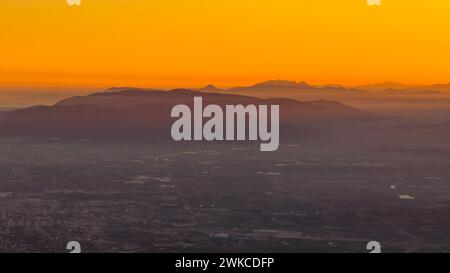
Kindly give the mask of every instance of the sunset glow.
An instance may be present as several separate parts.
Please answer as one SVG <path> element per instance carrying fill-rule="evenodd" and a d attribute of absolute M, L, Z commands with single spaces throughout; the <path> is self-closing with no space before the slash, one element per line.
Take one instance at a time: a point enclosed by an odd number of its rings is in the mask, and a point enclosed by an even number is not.
<path fill-rule="evenodd" d="M 356 84 L 387 81 L 430 84 L 450 81 L 450 2 L 439 0 L 422 1 L 416 0 L 385 0 L 381 6 L 369 6 L 365 0 L 336 1 L 332 0 L 229 0 L 219 1 L 197 0 L 172 0 L 156 1 L 134 0 L 84 0 L 80 6 L 68 6 L 65 0 L 2 0 L 0 6 L 0 87 L 103 87 L 125 85 L 158 87 L 201 86 L 210 83 L 225 87 L 279 78 L 322 83 Z"/>

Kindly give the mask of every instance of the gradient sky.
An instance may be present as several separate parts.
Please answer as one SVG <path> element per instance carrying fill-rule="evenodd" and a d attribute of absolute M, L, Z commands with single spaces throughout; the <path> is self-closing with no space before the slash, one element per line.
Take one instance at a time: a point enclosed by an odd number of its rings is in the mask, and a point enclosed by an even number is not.
<path fill-rule="evenodd" d="M 81 7 L 69 7 L 64 0 L 0 0 L 0 88 L 32 87 L 37 88 L 56 86 L 69 88 L 123 86 L 172 87 L 194 87 L 212 83 L 225 87 L 248 84 L 269 79 L 305 80 L 314 83 L 356 84 L 389 81 L 430 84 L 450 81 L 450 0 L 384 0 L 381 7 L 369 7 L 365 0 L 137 0 L 83 0 Z"/>

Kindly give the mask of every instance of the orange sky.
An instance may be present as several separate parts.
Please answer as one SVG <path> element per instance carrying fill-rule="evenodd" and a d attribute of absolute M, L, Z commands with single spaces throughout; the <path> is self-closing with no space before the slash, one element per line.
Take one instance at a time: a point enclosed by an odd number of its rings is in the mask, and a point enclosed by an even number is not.
<path fill-rule="evenodd" d="M 355 84 L 388 81 L 431 84 L 450 81 L 450 0 L 384 0 L 381 7 L 369 7 L 365 0 L 135 0 L 83 0 L 81 7 L 69 7 L 64 0 L 0 0 L 0 88 L 67 86 L 66 88 L 122 86 L 173 87 L 177 86 L 192 87 L 213 83 L 223 87 L 247 84 L 269 79 L 305 80 L 314 83 L 330 83 Z"/>

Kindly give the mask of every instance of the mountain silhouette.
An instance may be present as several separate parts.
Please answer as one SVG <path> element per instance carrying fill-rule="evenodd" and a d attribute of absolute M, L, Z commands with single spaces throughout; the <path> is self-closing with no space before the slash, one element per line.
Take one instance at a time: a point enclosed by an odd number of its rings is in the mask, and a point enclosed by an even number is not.
<path fill-rule="evenodd" d="M 324 85 L 312 85 L 304 81 L 276 80 L 270 80 L 247 86 L 240 86 L 227 89 L 220 89 L 211 84 L 198 90 L 203 91 L 215 92 L 246 95 L 266 98 L 271 97 L 275 94 L 280 97 L 285 97 L 300 100 L 315 100 L 313 99 L 341 100 L 347 103 L 348 99 L 355 100 L 362 100 L 386 98 L 389 99 L 395 96 L 399 96 L 405 98 L 424 97 L 437 98 L 450 95 L 450 84 L 420 85 L 412 85 L 395 82 L 385 82 L 365 85 L 349 86 L 332 84 Z"/>
<path fill-rule="evenodd" d="M 338 102 L 328 101 L 311 101 L 303 102 L 285 98 L 262 99 L 248 96 L 200 92 L 184 89 L 177 89 L 170 91 L 162 91 L 133 88 L 117 88 L 89 95 L 73 97 L 62 100 L 51 106 L 37 106 L 11 111 L 4 112 L 0 117 L 0 136 L 37 136 L 83 138 L 141 138 L 168 139 L 170 135 L 170 127 L 175 120 L 170 117 L 170 112 L 173 106 L 180 104 L 187 104 L 193 109 L 193 97 L 202 96 L 204 105 L 215 104 L 223 106 L 231 104 L 280 105 L 280 129 L 286 132 L 285 136 L 294 137 L 304 137 L 308 135 L 308 128 L 312 128 L 319 124 L 345 124 L 350 125 L 356 122 L 373 119 L 374 115 L 368 112 L 356 109 Z"/>
<path fill-rule="evenodd" d="M 314 88 L 308 84 L 308 83 L 304 81 L 300 82 L 284 80 L 268 80 L 270 81 L 261 82 L 247 88 L 292 88 L 305 89 L 309 89 Z"/>
<path fill-rule="evenodd" d="M 223 91 L 223 90 L 216 87 L 215 85 L 210 84 L 202 88 L 196 90 L 199 91 L 203 91 L 214 92 L 218 92 Z"/>
<path fill-rule="evenodd" d="M 245 94 L 258 93 L 278 93 L 283 96 L 293 97 L 288 95 L 302 94 L 302 93 L 306 94 L 331 95 L 335 94 L 340 95 L 364 95 L 367 91 L 360 89 L 335 85 L 315 86 L 311 85 L 304 81 L 298 82 L 294 81 L 282 80 L 271 80 L 259 83 L 254 85 L 241 87 L 236 87 L 226 90 L 233 93 L 239 92 Z"/>

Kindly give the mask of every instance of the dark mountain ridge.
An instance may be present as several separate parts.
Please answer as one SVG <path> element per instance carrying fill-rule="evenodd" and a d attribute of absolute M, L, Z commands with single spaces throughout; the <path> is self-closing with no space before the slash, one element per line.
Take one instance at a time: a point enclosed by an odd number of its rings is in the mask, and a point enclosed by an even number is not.
<path fill-rule="evenodd" d="M 338 102 L 324 101 L 312 101 L 302 102 L 285 98 L 263 99 L 247 96 L 227 94 L 207 93 L 183 89 L 168 91 L 151 90 L 132 88 L 122 88 L 122 89 L 69 98 L 60 101 L 52 106 L 37 106 L 6 112 L 0 122 L 0 136 L 40 136 L 89 138 L 98 137 L 110 137 L 117 138 L 138 137 L 169 138 L 171 125 L 175 120 L 169 116 L 172 107 L 178 104 L 185 104 L 193 108 L 193 98 L 200 95 L 203 99 L 203 105 L 214 104 L 223 106 L 231 104 L 280 105 L 280 122 L 282 130 L 288 128 L 289 135 L 294 137 L 305 136 L 308 126 L 326 123 L 341 124 L 352 124 L 356 122 L 373 119 L 374 117 L 371 113 L 353 108 Z"/>

